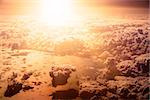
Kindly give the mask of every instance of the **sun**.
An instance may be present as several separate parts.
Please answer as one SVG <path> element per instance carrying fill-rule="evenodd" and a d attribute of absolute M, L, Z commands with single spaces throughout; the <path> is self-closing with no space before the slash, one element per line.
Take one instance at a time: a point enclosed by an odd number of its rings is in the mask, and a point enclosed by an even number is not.
<path fill-rule="evenodd" d="M 73 4 L 72 0 L 41 0 L 40 13 L 40 20 L 45 22 L 51 25 L 66 25 L 70 23 L 74 18 L 75 17 L 75 13 L 73 9 Z"/>

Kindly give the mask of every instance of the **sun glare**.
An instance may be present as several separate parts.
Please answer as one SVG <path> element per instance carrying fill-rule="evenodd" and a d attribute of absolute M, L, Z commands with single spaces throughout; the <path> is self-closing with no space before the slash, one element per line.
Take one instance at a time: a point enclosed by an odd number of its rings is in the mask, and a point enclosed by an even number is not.
<path fill-rule="evenodd" d="M 75 13 L 74 13 L 72 0 L 41 0 L 40 15 L 40 20 L 45 22 L 51 25 L 65 25 L 70 23 L 70 21 L 72 21 L 75 16 Z"/>

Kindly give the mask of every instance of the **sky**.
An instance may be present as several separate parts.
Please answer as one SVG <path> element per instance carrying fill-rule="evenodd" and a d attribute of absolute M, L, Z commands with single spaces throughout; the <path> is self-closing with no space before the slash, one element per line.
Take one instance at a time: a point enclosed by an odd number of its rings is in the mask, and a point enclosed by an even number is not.
<path fill-rule="evenodd" d="M 85 8 L 83 7 L 89 7 L 87 8 L 94 7 L 100 7 L 105 6 L 110 7 L 110 6 L 114 7 L 118 7 L 135 8 L 144 8 L 148 9 L 149 5 L 149 0 L 72 0 L 77 6 L 78 4 L 77 8 L 81 7 Z M 37 10 L 39 6 L 38 6 L 41 2 L 43 0 L 0 0 L 0 12 L 1 16 L 3 14 L 17 14 L 32 13 Z"/>
<path fill-rule="evenodd" d="M 101 5 L 103 4 L 108 5 L 123 6 L 123 5 L 126 6 L 143 7 L 148 7 L 149 3 L 149 0 L 71 0 L 74 1 L 76 3 L 82 3 L 90 5 L 91 4 L 93 4 L 96 5 L 94 4 Z M 43 0 L 0 0 L 0 3 L 3 5 L 8 5 L 6 4 L 10 5 L 13 4 L 11 5 L 16 4 L 35 4 L 40 2 L 41 1 Z"/>

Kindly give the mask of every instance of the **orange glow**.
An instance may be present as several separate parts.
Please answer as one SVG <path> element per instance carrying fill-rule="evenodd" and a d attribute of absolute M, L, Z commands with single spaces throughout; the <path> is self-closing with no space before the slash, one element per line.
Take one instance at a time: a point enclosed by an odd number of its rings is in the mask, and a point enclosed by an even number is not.
<path fill-rule="evenodd" d="M 71 22 L 75 16 L 75 12 L 73 10 L 73 4 L 71 0 L 41 0 L 40 15 L 40 20 L 45 22 L 51 25 L 64 25 L 69 24 L 70 20 Z"/>

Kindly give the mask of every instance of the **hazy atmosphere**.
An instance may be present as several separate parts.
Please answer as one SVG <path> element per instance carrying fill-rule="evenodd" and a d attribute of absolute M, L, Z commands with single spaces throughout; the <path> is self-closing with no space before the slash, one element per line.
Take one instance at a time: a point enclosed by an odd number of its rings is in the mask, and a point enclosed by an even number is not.
<path fill-rule="evenodd" d="M 150 47 L 150 25 L 149 20 L 150 16 L 149 9 L 149 0 L 0 0 L 0 100 L 149 100 L 150 89 L 149 80 Z"/>
<path fill-rule="evenodd" d="M 77 5 L 75 7 L 76 11 L 77 9 L 80 10 L 82 10 L 77 8 L 82 8 L 82 9 L 86 10 L 88 9 L 87 8 L 92 8 L 101 9 L 99 8 L 104 7 L 106 9 L 114 7 L 117 8 L 117 7 L 122 8 L 134 8 L 138 9 L 139 8 L 144 9 L 148 9 L 149 4 L 149 0 L 110 0 L 112 1 L 108 0 L 103 0 L 105 1 L 101 0 L 71 0 L 73 4 L 73 5 Z M 31 1 L 27 0 L 0 0 L 0 9 L 1 7 L 0 12 L 2 14 L 27 14 L 31 13 L 30 14 L 35 12 L 39 12 L 40 4 L 41 6 L 43 0 L 29 0 Z M 61 1 L 64 2 L 66 1 Z M 86 8 L 86 9 L 83 9 L 85 8 Z"/>

